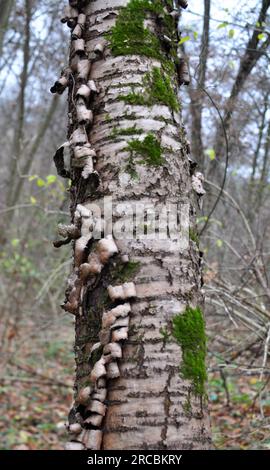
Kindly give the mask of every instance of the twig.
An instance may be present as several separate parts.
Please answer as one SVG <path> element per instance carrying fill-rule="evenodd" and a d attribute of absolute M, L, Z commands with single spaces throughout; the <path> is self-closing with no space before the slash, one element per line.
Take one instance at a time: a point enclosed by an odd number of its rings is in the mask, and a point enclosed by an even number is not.
<path fill-rule="evenodd" d="M 265 342 L 264 351 L 263 361 L 262 365 L 262 369 L 260 375 L 260 382 L 264 381 L 263 380 L 263 377 L 266 366 L 267 361 L 268 353 L 270 338 L 270 322 L 269 325 L 267 337 Z M 264 412 L 262 400 L 263 396 L 262 397 L 263 390 L 263 388 L 260 392 L 260 411 L 262 419 L 264 418 Z"/>

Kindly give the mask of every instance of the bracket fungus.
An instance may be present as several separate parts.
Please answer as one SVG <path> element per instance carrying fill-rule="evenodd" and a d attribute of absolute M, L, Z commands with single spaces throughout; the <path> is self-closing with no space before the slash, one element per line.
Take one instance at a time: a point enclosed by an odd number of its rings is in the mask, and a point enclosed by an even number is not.
<path fill-rule="evenodd" d="M 67 26 L 72 29 L 73 28 L 75 27 L 77 21 L 78 15 L 78 10 L 70 5 L 69 5 L 65 7 L 63 17 L 62 15 L 61 22 L 63 23 L 67 23 Z"/>
<path fill-rule="evenodd" d="M 113 301 L 118 300 L 123 300 L 137 296 L 136 295 L 136 290 L 135 286 L 133 282 L 127 282 L 122 285 L 118 286 L 109 286 L 108 289 L 108 293 L 110 297 Z"/>
<path fill-rule="evenodd" d="M 54 162 L 57 172 L 58 175 L 64 178 L 70 178 L 70 173 L 65 167 L 64 152 L 66 148 L 69 148 L 69 142 L 66 142 L 63 144 L 57 149 L 55 154 L 53 158 Z"/>
<path fill-rule="evenodd" d="M 80 434 L 82 430 L 82 426 L 78 423 L 73 423 L 68 426 L 68 431 L 72 434 Z"/>
<path fill-rule="evenodd" d="M 94 48 L 94 52 L 96 55 L 97 56 L 102 56 L 104 52 L 105 47 L 105 43 L 98 43 Z"/>
<path fill-rule="evenodd" d="M 89 60 L 87 59 L 83 59 L 78 62 L 77 67 L 78 76 L 78 80 L 83 81 L 83 80 L 87 81 L 90 71 L 91 67 L 91 64 Z"/>
<path fill-rule="evenodd" d="M 91 382 L 95 383 L 100 377 L 106 376 L 105 362 L 104 358 L 100 358 L 95 364 L 91 372 L 90 377 Z"/>
<path fill-rule="evenodd" d="M 77 102 L 76 108 L 77 114 L 77 119 L 79 124 L 82 125 L 88 125 L 92 123 L 93 119 L 93 114 L 92 110 L 88 109 L 83 99 L 81 98 L 79 98 Z"/>
<path fill-rule="evenodd" d="M 82 84 L 78 90 L 76 94 L 76 97 L 84 97 L 82 98 L 87 99 L 90 95 L 91 91 L 89 86 L 85 84 Z"/>
<path fill-rule="evenodd" d="M 128 338 L 131 306 L 128 300 L 136 297 L 136 288 L 134 282 L 125 282 L 119 278 L 118 282 L 123 284 L 114 286 L 110 285 L 107 290 L 112 309 L 104 309 L 98 333 L 99 341 L 92 346 L 89 358 L 90 372 L 75 399 L 73 414 L 69 421 L 70 442 L 66 446 L 66 450 L 100 450 L 103 436 L 102 423 L 107 410 L 106 403 L 108 388 L 107 381 L 120 377 L 119 362 L 123 355 L 123 343 Z M 83 0 L 70 0 L 61 21 L 71 28 L 72 47 L 70 63 L 70 69 L 65 70 L 58 81 L 54 84 L 51 91 L 61 94 L 67 86 L 72 84 L 70 117 L 72 121 L 72 133 L 68 141 L 58 149 L 54 158 L 58 174 L 68 177 L 80 174 L 82 181 L 95 175 L 99 178 L 95 167 L 97 156 L 89 138 L 89 133 L 93 120 L 93 97 L 101 90 L 90 76 L 92 63 L 103 58 L 107 42 L 98 38 L 92 50 L 88 52 L 88 39 L 86 34 L 86 8 L 90 1 Z M 74 240 L 74 267 L 67 286 L 65 303 L 63 309 L 75 315 L 85 315 L 83 299 L 86 291 L 94 286 L 103 268 L 109 263 L 108 270 L 114 265 L 112 258 L 117 255 L 126 266 L 130 262 L 127 253 L 121 254 L 112 235 L 103 235 L 106 227 L 104 220 L 96 215 L 85 201 L 76 205 L 73 223 L 69 225 L 59 224 L 58 231 L 60 236 L 69 240 Z M 70 147 L 70 158 L 71 174 L 65 169 L 64 152 L 65 147 Z M 167 43 L 171 42 L 170 38 L 164 34 L 164 39 Z M 96 238 L 96 232 L 101 234 Z"/>
<path fill-rule="evenodd" d="M 86 20 L 86 15 L 81 13 L 80 13 L 77 20 L 77 23 L 71 34 L 72 39 L 80 39 L 82 36 L 83 31 Z"/>
<path fill-rule="evenodd" d="M 76 128 L 72 134 L 71 135 L 70 140 L 70 144 L 75 146 L 78 145 L 84 145 L 88 143 L 88 140 L 86 132 L 83 126 L 79 126 L 81 127 Z"/>
<path fill-rule="evenodd" d="M 72 43 L 75 53 L 79 55 L 80 56 L 84 56 L 85 54 L 85 43 L 84 39 L 74 39 Z"/>
<path fill-rule="evenodd" d="M 85 430 L 83 431 L 81 436 L 80 437 L 82 442 L 85 446 L 87 449 L 94 450 L 99 450 L 101 446 L 102 438 L 103 434 L 101 430 L 96 430 L 92 429 L 90 430 Z"/>
<path fill-rule="evenodd" d="M 76 403 L 83 405 L 87 404 L 91 395 L 92 390 L 93 389 L 89 386 L 82 388 L 79 392 L 76 399 Z"/>
<path fill-rule="evenodd" d="M 179 6 L 183 8 L 184 9 L 186 9 L 188 6 L 188 1 L 186 0 L 178 0 Z"/>
<path fill-rule="evenodd" d="M 112 341 L 118 342 L 119 341 L 123 341 L 127 339 L 128 337 L 128 329 L 127 327 L 123 327 L 112 331 Z"/>
<path fill-rule="evenodd" d="M 67 68 L 63 70 L 61 75 L 59 79 L 55 81 L 54 85 L 50 88 L 50 92 L 54 94 L 56 93 L 60 95 L 62 94 L 67 87 L 69 83 L 70 74 L 71 72 L 70 68 Z"/>
<path fill-rule="evenodd" d="M 73 450 L 71 451 L 78 450 L 85 450 L 85 446 L 80 442 L 73 441 L 66 443 L 65 448 L 65 450 Z"/>
<path fill-rule="evenodd" d="M 177 69 L 179 85 L 184 85 L 188 86 L 190 83 L 190 76 L 188 67 L 187 63 L 185 59 L 180 57 L 179 59 L 179 63 L 177 65 Z"/>
<path fill-rule="evenodd" d="M 72 239 L 74 239 L 79 238 L 80 234 L 79 228 L 76 225 L 72 224 L 69 225 L 61 224 L 62 223 L 58 224 L 58 232 L 60 236 L 65 237 L 63 238 L 69 237 Z"/>
<path fill-rule="evenodd" d="M 106 374 L 108 379 L 114 379 L 120 377 L 120 371 L 117 362 L 111 362 L 106 365 Z"/>

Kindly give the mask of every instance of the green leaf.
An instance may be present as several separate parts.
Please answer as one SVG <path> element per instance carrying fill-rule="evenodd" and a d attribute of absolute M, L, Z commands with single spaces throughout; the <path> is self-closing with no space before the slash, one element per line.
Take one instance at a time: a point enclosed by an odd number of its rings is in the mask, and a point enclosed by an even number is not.
<path fill-rule="evenodd" d="M 34 196 L 30 196 L 30 201 L 34 206 L 37 202 L 37 201 L 35 197 Z"/>
<path fill-rule="evenodd" d="M 54 181 L 55 183 L 57 179 L 56 175 L 48 175 L 47 177 L 46 175 L 47 184 L 49 185 L 54 183 Z"/>
<path fill-rule="evenodd" d="M 223 240 L 220 239 L 219 238 L 216 242 L 217 247 L 220 248 L 223 246 Z"/>
<path fill-rule="evenodd" d="M 38 175 L 31 175 L 30 177 L 29 175 L 28 181 L 30 182 L 36 179 L 37 177 L 38 179 Z"/>
<path fill-rule="evenodd" d="M 203 217 L 199 217 L 196 219 L 196 223 L 199 223 L 197 224 L 204 222 L 205 222 L 209 219 L 208 218 L 207 216 L 201 216 Z"/>
<path fill-rule="evenodd" d="M 179 46 L 180 45 L 190 40 L 190 36 L 186 36 L 182 38 L 181 38 L 179 42 Z"/>
<path fill-rule="evenodd" d="M 38 187 L 42 187 L 45 186 L 45 181 L 41 178 L 39 177 L 37 180 L 37 185 Z"/>
<path fill-rule="evenodd" d="M 193 34 L 195 40 L 197 40 L 198 36 L 198 32 L 196 31 L 194 31 Z"/>
<path fill-rule="evenodd" d="M 229 60 L 231 61 L 228 61 L 228 66 L 232 69 L 234 70 L 236 65 L 234 61 L 233 60 Z"/>
<path fill-rule="evenodd" d="M 233 38 L 235 34 L 235 30 L 234 29 L 230 29 L 228 35 L 231 40 Z"/>
<path fill-rule="evenodd" d="M 211 161 L 215 160 L 216 156 L 215 150 L 212 148 L 207 149 L 205 150 L 205 154 L 208 156 Z"/>
<path fill-rule="evenodd" d="M 265 38 L 265 34 L 263 33 L 259 33 L 261 34 L 258 34 L 257 38 L 260 40 L 264 40 Z"/>
<path fill-rule="evenodd" d="M 15 238 L 11 240 L 11 244 L 13 247 L 17 247 L 19 245 L 20 241 L 19 239 Z"/>
<path fill-rule="evenodd" d="M 217 28 L 217 29 L 221 29 L 227 27 L 228 25 L 228 23 L 226 22 L 219 24 Z"/>
<path fill-rule="evenodd" d="M 27 443 L 30 437 L 30 434 L 27 432 L 22 430 L 19 432 L 19 436 L 20 442 L 25 443 Z"/>

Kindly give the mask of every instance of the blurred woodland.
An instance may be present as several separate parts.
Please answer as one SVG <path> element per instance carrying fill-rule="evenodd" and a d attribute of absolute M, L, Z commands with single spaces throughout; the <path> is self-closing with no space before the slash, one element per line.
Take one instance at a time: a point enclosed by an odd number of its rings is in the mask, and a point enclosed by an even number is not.
<path fill-rule="evenodd" d="M 205 310 L 208 333 L 208 387 L 214 443 L 217 449 L 270 449 L 270 370 L 269 366 L 270 334 L 269 234 L 270 102 L 270 0 L 237 1 L 217 2 L 192 0 L 181 22 L 182 48 L 189 62 L 191 85 L 180 90 L 183 117 L 191 145 L 192 157 L 205 177 L 207 194 L 204 199 L 202 212 L 197 222 L 200 236 L 192 232 L 190 236 L 204 253 L 204 288 L 206 300 Z M 50 94 L 49 89 L 67 62 L 69 31 L 59 20 L 66 1 L 38 0 L 0 0 L 0 159 L 0 245 L 1 340 L 0 399 L 1 406 L 0 449 L 59 449 L 65 441 L 65 421 L 71 404 L 74 369 L 73 344 L 73 319 L 60 308 L 71 261 L 71 250 L 68 246 L 56 251 L 53 246 L 58 222 L 69 223 L 69 186 L 56 173 L 52 158 L 56 150 L 66 139 L 67 115 L 66 94 L 61 97 Z"/>

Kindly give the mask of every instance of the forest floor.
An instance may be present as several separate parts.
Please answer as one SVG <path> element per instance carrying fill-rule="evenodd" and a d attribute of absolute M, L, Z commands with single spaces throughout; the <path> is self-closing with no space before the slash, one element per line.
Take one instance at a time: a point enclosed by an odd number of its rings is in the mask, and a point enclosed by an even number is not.
<path fill-rule="evenodd" d="M 66 320 L 66 324 L 57 325 L 48 332 L 39 334 L 27 340 L 27 331 L 21 332 L 17 339 L 18 345 L 10 353 L 4 374 L 0 382 L 0 407 L 1 411 L 0 434 L 0 449 L 43 450 L 51 450 L 63 449 L 66 438 L 65 422 L 72 402 L 72 384 L 74 372 L 73 344 L 73 328 L 70 320 Z M 258 376 L 226 376 L 225 381 L 223 374 L 216 372 L 209 374 L 209 384 L 208 388 L 214 444 L 217 449 L 250 449 L 254 450 L 263 449 L 270 449 L 269 431 L 270 427 L 270 400 L 264 402 L 264 420 L 260 416 L 257 397 L 260 384 Z"/>

